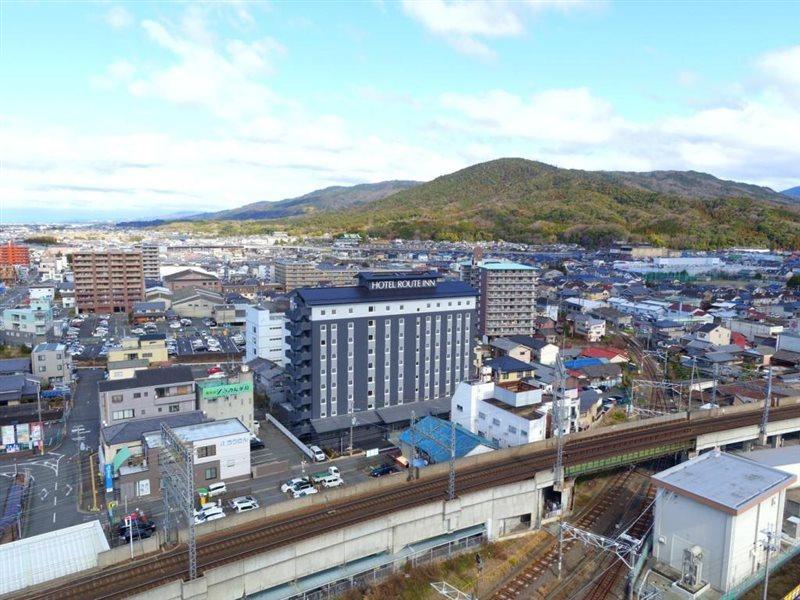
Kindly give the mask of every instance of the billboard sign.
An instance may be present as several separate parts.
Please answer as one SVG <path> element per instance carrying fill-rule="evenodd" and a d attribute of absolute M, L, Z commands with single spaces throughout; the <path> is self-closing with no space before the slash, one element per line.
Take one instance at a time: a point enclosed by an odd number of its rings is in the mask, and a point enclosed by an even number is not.
<path fill-rule="evenodd" d="M 24 447 L 28 445 L 30 441 L 30 428 L 28 423 L 21 424 L 16 424 L 16 433 L 17 443 Z"/>
<path fill-rule="evenodd" d="M 38 442 L 42 440 L 42 422 L 35 422 L 30 424 L 30 438 L 31 442 Z"/>
<path fill-rule="evenodd" d="M 206 400 L 235 395 L 242 393 L 252 393 L 253 387 L 253 383 L 249 381 L 240 383 L 203 386 L 202 388 L 202 399 Z"/>
<path fill-rule="evenodd" d="M 1 433 L 2 431 L 2 444 L 7 447 L 14 444 L 16 440 L 15 433 L 15 429 L 13 425 L 9 425 L 7 426 L 2 426 Z"/>

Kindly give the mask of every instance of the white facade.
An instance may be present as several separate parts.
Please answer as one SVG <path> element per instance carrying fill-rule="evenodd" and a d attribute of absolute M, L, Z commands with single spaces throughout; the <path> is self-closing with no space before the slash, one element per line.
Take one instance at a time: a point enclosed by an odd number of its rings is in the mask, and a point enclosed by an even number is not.
<path fill-rule="evenodd" d="M 653 557 L 683 574 L 687 552 L 699 557 L 699 580 L 707 582 L 719 591 L 726 592 L 759 569 L 765 562 L 764 531 L 780 532 L 784 506 L 785 490 L 793 481 L 793 475 L 739 457 L 715 451 L 707 453 L 655 475 L 652 480 L 658 488 L 655 503 Z"/>
<path fill-rule="evenodd" d="M 547 410 L 541 406 L 542 393 L 540 389 L 527 389 L 517 392 L 491 382 L 464 382 L 459 383 L 451 400 L 451 420 L 472 432 L 495 442 L 501 447 L 515 446 L 545 439 L 547 426 Z"/>
<path fill-rule="evenodd" d="M 593 343 L 601 340 L 606 335 L 606 324 L 604 320 L 585 316 L 578 316 L 574 321 L 576 333 L 585 337 L 588 341 Z"/>
<path fill-rule="evenodd" d="M 283 313 L 271 312 L 268 308 L 257 306 L 248 306 L 246 310 L 245 341 L 245 363 L 257 358 L 263 358 L 282 366 L 285 361 L 286 320 Z"/>
<path fill-rule="evenodd" d="M 219 472 L 212 477 L 210 473 L 204 476 L 206 480 L 229 480 L 250 477 L 250 432 L 237 418 L 223 421 L 215 421 L 176 428 L 175 432 L 178 437 L 191 442 L 194 449 L 194 461 L 196 474 L 202 470 L 219 468 Z M 201 485 L 202 481 L 196 479 L 196 485 Z"/>
<path fill-rule="evenodd" d="M 45 301 L 49 303 L 53 302 L 55 295 L 55 288 L 53 285 L 45 284 L 34 284 L 29 287 L 29 297 L 31 301 L 36 300 Z"/>
<path fill-rule="evenodd" d="M 728 324 L 729 329 L 733 332 L 742 333 L 750 342 L 754 341 L 757 337 L 761 338 L 776 337 L 784 331 L 783 325 L 776 325 L 769 323 L 763 323 L 755 321 L 739 320 L 731 319 Z"/>
<path fill-rule="evenodd" d="M 782 333 L 779 334 L 777 339 L 776 350 L 784 350 L 792 352 L 800 353 L 800 335 Z"/>

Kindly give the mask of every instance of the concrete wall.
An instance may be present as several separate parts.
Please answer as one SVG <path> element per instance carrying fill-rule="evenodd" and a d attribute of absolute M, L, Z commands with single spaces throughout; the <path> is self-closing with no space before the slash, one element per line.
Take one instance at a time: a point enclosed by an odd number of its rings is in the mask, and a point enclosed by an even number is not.
<path fill-rule="evenodd" d="M 451 502 L 437 501 L 346 527 L 234 563 L 206 571 L 201 581 L 183 585 L 183 596 L 175 585 L 159 589 L 159 598 L 199 598 L 211 600 L 234 598 L 271 588 L 361 558 L 383 552 L 398 552 L 405 546 L 433 537 L 484 523 L 491 540 L 502 530 L 502 520 L 532 513 L 532 525 L 536 525 L 541 506 L 541 489 L 552 482 L 534 479 L 464 495 Z M 293 509 L 356 493 L 359 485 L 283 504 Z M 285 509 L 280 504 L 255 514 L 234 515 L 224 520 L 227 526 L 237 525 L 263 518 L 264 514 L 276 514 Z M 199 528 L 203 534 L 213 532 L 221 521 L 215 521 Z M 396 482 L 377 482 L 380 487 L 394 487 Z M 138 597 L 153 597 L 152 593 Z"/>

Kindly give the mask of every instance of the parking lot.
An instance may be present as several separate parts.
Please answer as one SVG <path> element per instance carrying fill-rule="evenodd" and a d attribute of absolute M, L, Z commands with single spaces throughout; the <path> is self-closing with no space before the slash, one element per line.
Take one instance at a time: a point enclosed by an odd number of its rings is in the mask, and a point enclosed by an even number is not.
<path fill-rule="evenodd" d="M 143 333 L 165 333 L 168 342 L 173 341 L 174 349 L 170 356 L 183 357 L 209 355 L 210 359 L 220 355 L 237 356 L 244 351 L 231 338 L 241 332 L 241 328 L 234 326 L 208 326 L 200 318 L 188 319 L 191 324 L 183 324 L 179 327 L 171 326 L 169 321 L 157 321 L 147 330 L 140 324 L 130 324 L 124 315 L 111 315 L 105 318 L 94 315 L 87 315 L 84 321 L 78 328 L 77 338 L 71 340 L 64 336 L 63 341 L 80 352 L 73 354 L 76 360 L 92 361 L 103 360 L 109 348 L 119 343 L 124 337 L 139 335 Z"/>

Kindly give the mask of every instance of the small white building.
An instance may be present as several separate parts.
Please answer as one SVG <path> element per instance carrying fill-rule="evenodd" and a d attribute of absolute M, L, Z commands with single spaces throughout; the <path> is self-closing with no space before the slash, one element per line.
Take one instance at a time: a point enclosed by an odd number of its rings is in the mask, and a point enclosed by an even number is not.
<path fill-rule="evenodd" d="M 695 588 L 706 582 L 719 591 L 726 592 L 759 569 L 765 562 L 765 530 L 780 534 L 785 500 L 785 490 L 797 480 L 795 475 L 740 457 L 715 450 L 701 455 L 651 477 L 657 489 L 654 513 L 652 557 L 681 574 L 681 580 Z"/>
<path fill-rule="evenodd" d="M 605 320 L 592 317 L 582 314 L 576 314 L 574 318 L 575 333 L 584 337 L 591 343 L 599 342 L 606 335 L 606 325 Z"/>
<path fill-rule="evenodd" d="M 275 312 L 266 306 L 248 306 L 246 312 L 245 339 L 245 362 L 249 362 L 256 358 L 262 358 L 283 366 L 285 362 L 286 336 L 286 320 L 283 312 Z"/>
<path fill-rule="evenodd" d="M 451 419 L 471 432 L 491 440 L 500 447 L 510 447 L 545 439 L 548 435 L 550 414 L 552 410 L 552 390 L 545 395 L 545 388 L 536 382 L 518 381 L 501 382 L 487 381 L 463 381 L 459 383 L 451 399 Z M 578 430 L 579 402 L 576 389 L 566 391 L 563 412 L 564 433 Z"/>
<path fill-rule="evenodd" d="M 545 439 L 547 430 L 547 410 L 542 407 L 542 390 L 520 381 L 504 383 L 473 381 L 463 381 L 457 386 L 451 401 L 451 420 L 472 432 L 493 441 L 501 447 L 515 446 Z"/>

